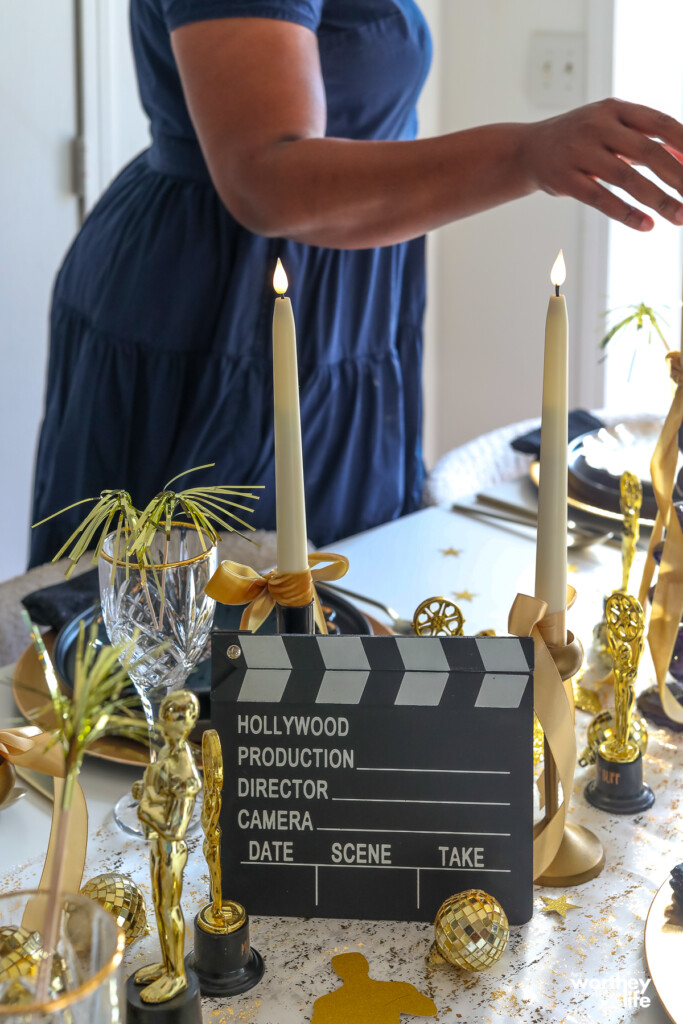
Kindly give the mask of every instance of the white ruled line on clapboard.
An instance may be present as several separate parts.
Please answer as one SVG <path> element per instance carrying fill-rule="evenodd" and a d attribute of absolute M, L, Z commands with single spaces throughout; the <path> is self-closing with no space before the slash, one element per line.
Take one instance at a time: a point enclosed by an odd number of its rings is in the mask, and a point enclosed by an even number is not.
<path fill-rule="evenodd" d="M 507 776 L 511 774 L 510 771 L 481 770 L 467 769 L 442 769 L 420 768 L 408 768 L 364 767 L 356 766 L 355 771 L 408 772 L 446 774 L 494 775 L 500 775 Z"/>
<path fill-rule="evenodd" d="M 401 829 L 361 828 L 335 827 L 331 826 L 318 826 L 315 831 L 351 832 L 360 833 L 412 834 L 431 835 L 473 836 L 486 837 L 510 837 L 511 833 L 489 832 L 451 831 L 438 830 L 440 831 L 412 829 L 411 830 Z"/>
<path fill-rule="evenodd" d="M 282 861 L 268 861 L 242 860 L 239 864 L 244 865 L 263 867 L 304 867 L 354 870 L 361 869 L 381 870 L 388 871 L 392 870 L 413 871 L 446 871 L 469 872 L 504 873 L 509 874 L 511 869 L 471 867 L 423 866 L 419 867 L 404 865 L 370 865 L 343 863 L 344 864 Z"/>
<path fill-rule="evenodd" d="M 453 805 L 482 806 L 510 806 L 510 802 L 484 801 L 431 800 L 406 799 L 402 798 L 372 798 L 350 797 L 331 797 L 332 802 L 358 802 L 363 803 L 367 802 L 378 803 L 401 803 L 424 804 Z"/>

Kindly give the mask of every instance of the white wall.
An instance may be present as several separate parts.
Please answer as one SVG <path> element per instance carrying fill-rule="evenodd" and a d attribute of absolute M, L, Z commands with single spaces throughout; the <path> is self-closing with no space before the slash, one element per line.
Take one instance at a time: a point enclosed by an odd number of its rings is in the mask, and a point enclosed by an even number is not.
<path fill-rule="evenodd" d="M 436 283 L 438 350 L 436 365 L 427 366 L 431 394 L 430 449 L 433 458 L 462 442 L 505 423 L 540 414 L 544 323 L 550 287 L 549 272 L 558 250 L 563 248 L 568 266 L 566 293 L 570 313 L 571 375 L 571 402 L 601 405 L 601 371 L 597 364 L 598 309 L 604 308 L 606 263 L 604 257 L 605 228 L 598 215 L 584 210 L 574 201 L 538 194 L 442 229 L 431 243 L 437 254 Z M 610 20 L 611 0 L 590 7 L 587 0 L 442 0 L 439 37 L 434 42 L 440 49 L 440 131 L 452 131 L 490 122 L 539 120 L 558 111 L 537 107 L 530 98 L 527 61 L 533 32 L 577 32 L 586 34 L 588 62 L 585 99 L 593 99 L 609 93 L 611 49 Z"/>
<path fill-rule="evenodd" d="M 4 0 L 0 8 L 0 138 L 3 142 L 0 163 L 0 482 L 0 580 L 23 571 L 26 565 L 33 462 L 44 384 L 49 296 L 55 271 L 78 224 L 78 204 L 72 190 L 71 143 L 76 133 L 76 84 L 74 50 L 73 0 Z"/>

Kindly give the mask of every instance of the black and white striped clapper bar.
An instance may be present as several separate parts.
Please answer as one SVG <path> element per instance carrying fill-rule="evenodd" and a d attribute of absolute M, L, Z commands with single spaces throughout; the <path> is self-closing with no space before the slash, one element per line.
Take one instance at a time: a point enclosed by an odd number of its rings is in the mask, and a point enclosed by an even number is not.
<path fill-rule="evenodd" d="M 221 736 L 224 763 L 222 867 L 226 896 L 245 905 L 251 914 L 429 921 L 447 896 L 468 888 L 482 888 L 499 899 L 513 925 L 527 921 L 532 915 L 532 822 L 533 641 L 511 637 L 282 636 L 218 631 L 212 639 L 212 723 Z"/>

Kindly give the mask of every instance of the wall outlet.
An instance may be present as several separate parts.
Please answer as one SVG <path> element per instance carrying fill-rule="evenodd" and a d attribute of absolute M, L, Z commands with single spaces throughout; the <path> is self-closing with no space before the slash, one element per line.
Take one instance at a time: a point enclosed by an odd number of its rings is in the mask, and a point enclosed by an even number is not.
<path fill-rule="evenodd" d="M 529 91 L 532 102 L 538 106 L 559 109 L 567 109 L 581 104 L 585 99 L 585 59 L 586 39 L 583 33 L 539 33 L 531 35 L 529 54 Z"/>

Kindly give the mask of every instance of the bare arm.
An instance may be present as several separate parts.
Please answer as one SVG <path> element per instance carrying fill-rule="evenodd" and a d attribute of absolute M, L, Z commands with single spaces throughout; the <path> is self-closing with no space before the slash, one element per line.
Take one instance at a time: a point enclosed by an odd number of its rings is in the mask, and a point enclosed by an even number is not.
<path fill-rule="evenodd" d="M 683 223 L 683 206 L 631 166 L 643 163 L 674 189 L 683 190 L 683 168 L 658 140 L 683 151 L 683 127 L 674 120 L 645 107 L 609 99 L 539 123 L 491 125 L 425 140 L 401 142 L 359 141 L 325 138 L 326 108 L 316 35 L 306 28 L 283 21 L 249 18 L 202 21 L 175 29 L 171 38 L 188 105 L 215 186 L 228 209 L 244 226 L 256 233 L 334 248 L 365 248 L 405 241 L 447 223 L 538 190 L 574 197 L 639 230 L 651 229 L 652 219 L 608 191 L 598 179 L 618 186 L 674 223 Z"/>

